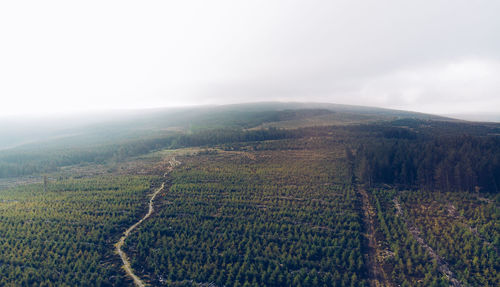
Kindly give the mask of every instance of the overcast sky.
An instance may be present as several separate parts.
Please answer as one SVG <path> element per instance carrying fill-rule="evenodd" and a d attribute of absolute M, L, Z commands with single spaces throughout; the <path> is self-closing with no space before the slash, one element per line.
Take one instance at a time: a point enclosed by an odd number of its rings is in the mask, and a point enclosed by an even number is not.
<path fill-rule="evenodd" d="M 377 106 L 441 114 L 456 113 L 500 113 L 500 1 L 400 1 L 367 0 L 363 1 L 254 1 L 102 1 L 16 1 L 0 1 L 0 114 L 71 112 L 96 109 L 112 109 L 268 101 L 310 101 Z"/>

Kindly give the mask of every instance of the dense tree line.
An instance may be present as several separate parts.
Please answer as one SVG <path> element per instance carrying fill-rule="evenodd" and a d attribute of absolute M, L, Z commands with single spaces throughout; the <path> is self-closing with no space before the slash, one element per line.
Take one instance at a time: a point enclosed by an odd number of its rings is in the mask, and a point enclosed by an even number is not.
<path fill-rule="evenodd" d="M 289 131 L 273 128 L 267 129 L 250 130 L 232 129 L 202 130 L 196 133 L 190 134 L 182 135 L 173 140 L 172 146 L 177 147 L 201 146 L 239 142 L 247 142 L 256 141 L 273 140 L 287 138 L 295 136 L 295 134 Z"/>
<path fill-rule="evenodd" d="M 442 137 L 437 136 L 430 140 L 385 139 L 381 138 L 374 140 L 370 143 L 361 144 L 357 151 L 358 167 L 361 180 L 370 185 L 385 183 L 430 190 L 436 189 L 444 191 L 475 191 L 479 189 L 491 192 L 497 192 L 500 188 L 500 137 L 482 137 L 464 136 Z"/>
<path fill-rule="evenodd" d="M 132 156 L 144 154 L 158 149 L 187 147 L 196 146 L 203 146 L 228 143 L 269 140 L 298 137 L 300 133 L 296 131 L 288 131 L 274 128 L 255 130 L 244 130 L 236 128 L 221 128 L 223 129 L 203 130 L 189 134 L 178 134 L 157 138 L 149 138 L 118 143 L 98 145 L 89 147 L 71 148 L 54 148 L 46 150 L 31 149 L 23 150 L 3 151 L 0 155 L 0 178 L 28 175 L 44 172 L 56 171 L 59 167 L 84 163 L 101 163 L 109 161 L 120 161 Z"/>

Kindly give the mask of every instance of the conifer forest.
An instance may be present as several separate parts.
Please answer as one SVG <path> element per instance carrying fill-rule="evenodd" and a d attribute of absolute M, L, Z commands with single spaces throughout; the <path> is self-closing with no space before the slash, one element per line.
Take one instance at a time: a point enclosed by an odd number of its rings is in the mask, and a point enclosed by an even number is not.
<path fill-rule="evenodd" d="M 500 126 L 412 116 L 350 115 L 350 122 L 343 122 L 340 113 L 319 109 L 284 110 L 248 113 L 214 113 L 202 119 L 180 119 L 174 124 L 188 128 L 165 133 L 157 131 L 139 135 L 135 134 L 86 143 L 49 144 L 0 151 L 0 286 L 304 286 L 500 286 Z"/>

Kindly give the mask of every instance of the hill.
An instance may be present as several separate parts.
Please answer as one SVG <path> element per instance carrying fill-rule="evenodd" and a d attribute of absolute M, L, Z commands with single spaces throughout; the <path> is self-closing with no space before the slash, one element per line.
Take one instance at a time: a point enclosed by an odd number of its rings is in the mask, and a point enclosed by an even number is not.
<path fill-rule="evenodd" d="M 299 128 L 326 126 L 354 126 L 365 125 L 405 127 L 423 133 L 465 133 L 477 135 L 500 134 L 499 124 L 460 121 L 432 115 L 410 112 L 367 107 L 317 103 L 286 103 L 270 102 L 219 106 L 212 106 L 126 111 L 75 117 L 43 119 L 3 119 L 0 131 L 0 178 L 32 174 L 42 172 L 54 171 L 63 166 L 87 163 L 100 163 L 121 160 L 126 157 L 139 155 L 158 149 L 185 146 L 178 141 L 188 136 L 195 137 L 210 130 L 217 130 L 220 134 L 224 130 L 237 130 L 241 133 L 253 134 L 273 128 L 292 130 Z"/>
<path fill-rule="evenodd" d="M 11 124 L 9 132 L 25 143 L 0 151 L 0 235 L 0 286 L 131 286 L 135 283 L 156 286 L 497 286 L 500 282 L 500 226 L 498 217 L 500 177 L 500 124 L 467 122 L 430 115 L 373 108 L 320 104 L 280 103 L 255 104 L 134 111 L 54 123 L 38 121 L 37 125 L 48 130 L 30 134 L 33 124 L 17 129 Z M 122 267 L 124 261 L 130 267 L 127 274 Z"/>
<path fill-rule="evenodd" d="M 64 140 L 79 142 L 84 139 L 84 143 L 93 142 L 104 142 L 108 140 L 115 140 L 171 131 L 185 131 L 204 128 L 232 127 L 253 128 L 263 124 L 269 126 L 278 125 L 285 121 L 305 121 L 316 120 L 317 123 L 325 125 L 335 124 L 369 122 L 405 118 L 436 120 L 453 120 L 448 118 L 418 113 L 367 107 L 318 103 L 290 103 L 270 102 L 217 106 L 206 106 L 179 108 L 170 108 L 143 110 L 126 110 L 67 116 L 40 118 L 0 118 L 0 149 L 5 149 L 32 144 L 47 144 L 48 142 Z"/>

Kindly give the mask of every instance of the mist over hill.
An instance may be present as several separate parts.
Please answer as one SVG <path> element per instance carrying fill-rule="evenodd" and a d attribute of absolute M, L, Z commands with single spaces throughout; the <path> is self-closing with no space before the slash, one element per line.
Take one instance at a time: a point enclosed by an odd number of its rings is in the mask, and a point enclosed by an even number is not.
<path fill-rule="evenodd" d="M 486 122 L 490 122 L 499 123 L 500 121 L 500 113 L 490 113 L 484 112 L 486 113 L 464 113 L 450 114 L 444 115 L 444 116 L 452 118 L 470 121 Z"/>
<path fill-rule="evenodd" d="M 124 140 L 147 136 L 155 136 L 177 131 L 190 131 L 202 128 L 233 127 L 254 128 L 264 124 L 268 127 L 282 125 L 288 121 L 291 127 L 298 125 L 318 125 L 347 124 L 382 121 L 404 118 L 427 120 L 452 121 L 450 118 L 420 113 L 371 107 L 323 103 L 269 102 L 213 106 L 200 106 L 194 107 L 104 111 L 86 114 L 46 117 L 6 117 L 0 118 L 0 150 L 15 148 L 51 145 L 82 145 Z"/>
<path fill-rule="evenodd" d="M 448 135 L 459 135 L 463 134 L 480 136 L 500 134 L 500 124 L 461 121 L 439 116 L 412 112 L 360 106 L 341 105 L 324 103 L 303 103 L 263 102 L 231 105 L 117 111 L 61 117 L 43 118 L 1 119 L 0 132 L 0 177 L 18 176 L 58 170 L 59 167 L 85 163 L 102 163 L 121 160 L 163 148 L 172 148 L 239 141 L 272 139 L 301 136 L 310 127 L 339 127 L 349 130 L 363 129 L 368 131 L 393 128 L 406 129 L 421 136 Z"/>

